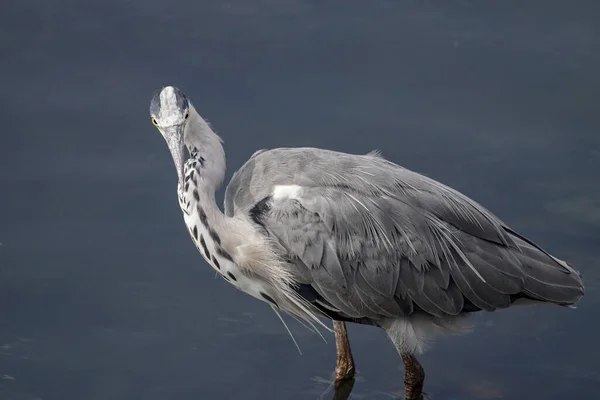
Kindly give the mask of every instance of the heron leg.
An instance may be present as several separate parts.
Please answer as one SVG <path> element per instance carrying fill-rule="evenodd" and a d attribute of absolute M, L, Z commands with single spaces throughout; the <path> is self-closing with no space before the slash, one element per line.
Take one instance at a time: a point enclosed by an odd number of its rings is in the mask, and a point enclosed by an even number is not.
<path fill-rule="evenodd" d="M 406 400 L 421 400 L 423 397 L 423 389 L 425 374 L 421 365 L 415 357 L 411 354 L 402 352 L 401 355 L 405 368 L 405 377 L 404 379 L 406 395 Z"/>
<path fill-rule="evenodd" d="M 334 330 L 336 342 L 337 356 L 337 360 L 335 372 L 336 380 L 337 381 L 353 379 L 355 374 L 355 367 L 345 324 L 343 321 L 334 321 Z"/>

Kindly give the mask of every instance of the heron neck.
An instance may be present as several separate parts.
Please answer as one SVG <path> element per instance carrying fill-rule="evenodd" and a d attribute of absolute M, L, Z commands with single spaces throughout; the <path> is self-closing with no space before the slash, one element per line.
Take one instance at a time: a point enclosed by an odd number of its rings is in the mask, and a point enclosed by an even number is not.
<path fill-rule="evenodd" d="M 202 179 L 198 179 L 198 197 L 193 196 L 196 203 L 196 209 L 202 221 L 203 216 L 203 212 L 206 217 L 206 223 L 221 235 L 221 229 L 226 223 L 226 217 L 218 206 L 216 202 L 214 189 L 204 183 Z"/>
<path fill-rule="evenodd" d="M 200 178 L 201 182 L 201 186 L 206 193 L 214 198 L 214 194 L 221 186 L 224 179 L 226 168 L 226 160 L 221 138 L 214 132 L 206 121 L 200 116 L 192 105 L 190 105 L 190 119 L 185 129 L 185 143 L 191 157 L 198 160 Z"/>
<path fill-rule="evenodd" d="M 190 178 L 190 190 L 186 189 L 189 201 L 195 202 L 198 207 L 201 220 L 203 213 L 206 217 L 206 223 L 214 229 L 221 227 L 226 223 L 226 218 L 218 206 L 215 199 L 215 193 L 221 186 L 223 182 L 226 168 L 225 155 L 220 137 L 214 132 L 206 121 L 190 105 L 190 119 L 185 128 L 185 143 L 190 155 L 190 159 L 196 160 L 194 164 L 195 173 Z"/>

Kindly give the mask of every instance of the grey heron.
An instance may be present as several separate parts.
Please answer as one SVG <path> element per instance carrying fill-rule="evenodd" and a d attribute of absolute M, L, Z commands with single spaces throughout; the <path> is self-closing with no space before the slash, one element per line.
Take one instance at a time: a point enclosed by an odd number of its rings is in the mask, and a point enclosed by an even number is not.
<path fill-rule="evenodd" d="M 342 379 L 354 375 L 354 365 L 345 328 L 346 321 L 383 328 L 395 346 L 405 365 L 405 387 L 407 400 L 421 398 L 425 372 L 416 357 L 437 334 L 470 332 L 469 315 L 478 311 L 492 311 L 518 304 L 550 303 L 571 306 L 585 294 L 580 273 L 512 229 L 488 210 L 461 193 L 432 179 L 392 163 L 376 153 L 356 155 L 315 148 L 280 148 L 258 151 L 235 173 L 226 189 L 223 213 L 215 201 L 215 192 L 223 183 L 225 172 L 225 155 L 221 139 L 198 113 L 186 95 L 176 87 L 166 86 L 156 92 L 150 103 L 151 120 L 166 140 L 176 167 L 178 179 L 177 194 L 183 217 L 193 241 L 208 264 L 233 286 L 313 327 L 323 325 L 322 318 L 333 319 L 338 354 L 336 377 Z"/>

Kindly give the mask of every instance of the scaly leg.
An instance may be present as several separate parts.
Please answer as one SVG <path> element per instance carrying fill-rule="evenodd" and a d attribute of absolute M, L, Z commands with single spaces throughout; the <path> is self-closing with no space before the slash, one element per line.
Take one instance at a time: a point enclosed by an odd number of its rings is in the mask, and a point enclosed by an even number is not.
<path fill-rule="evenodd" d="M 423 389 L 425 374 L 423 368 L 415 357 L 411 354 L 405 353 L 400 353 L 405 366 L 405 379 L 404 379 L 406 395 L 406 400 L 419 400 L 423 399 L 422 391 Z"/>
<path fill-rule="evenodd" d="M 351 351 L 345 323 L 341 321 L 334 321 L 334 331 L 336 340 L 337 358 L 336 368 L 335 371 L 336 381 L 353 379 L 355 374 L 355 367 L 353 357 Z"/>

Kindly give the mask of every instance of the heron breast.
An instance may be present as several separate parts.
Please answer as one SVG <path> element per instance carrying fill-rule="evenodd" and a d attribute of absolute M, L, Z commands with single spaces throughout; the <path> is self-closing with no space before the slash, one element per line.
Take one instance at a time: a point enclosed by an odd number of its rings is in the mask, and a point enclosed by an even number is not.
<path fill-rule="evenodd" d="M 221 247 L 220 238 L 219 236 L 202 217 L 202 212 L 186 212 L 184 209 L 184 219 L 191 237 L 197 248 L 207 263 L 224 279 L 238 289 L 260 300 L 276 305 L 272 291 L 262 282 L 252 278 L 243 273 L 231 256 Z"/>

